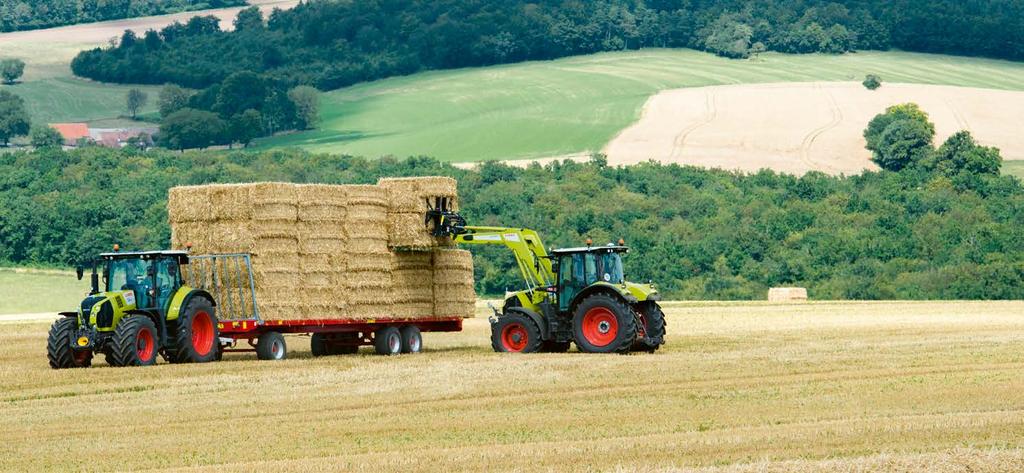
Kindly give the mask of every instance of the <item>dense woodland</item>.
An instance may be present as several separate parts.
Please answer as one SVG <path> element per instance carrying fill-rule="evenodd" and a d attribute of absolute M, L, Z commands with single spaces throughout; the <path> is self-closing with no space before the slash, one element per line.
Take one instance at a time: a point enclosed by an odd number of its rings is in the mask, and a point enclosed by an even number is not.
<path fill-rule="evenodd" d="M 0 261 L 10 264 L 70 265 L 117 242 L 129 249 L 166 247 L 170 238 L 165 209 L 167 190 L 171 185 L 268 180 L 338 183 L 373 183 L 379 176 L 446 175 L 458 178 L 464 214 L 474 224 L 524 226 L 538 229 L 551 246 L 579 245 L 589 236 L 599 243 L 624 238 L 634 251 L 627 257 L 627 273 L 632 280 L 654 280 L 670 298 L 705 299 L 763 299 L 769 286 L 806 285 L 814 298 L 1024 299 L 1024 188 L 1017 178 L 999 175 L 998 154 L 973 144 L 964 133 L 927 155 L 912 151 L 924 161 L 903 166 L 901 171 L 869 172 L 853 177 L 832 177 L 817 173 L 798 177 L 766 171 L 744 174 L 652 163 L 623 167 L 608 167 L 600 157 L 587 164 L 564 162 L 522 169 L 491 162 L 476 170 L 461 170 L 429 158 L 369 160 L 344 156 L 312 155 L 297 150 L 254 153 L 141 151 L 94 148 L 66 151 L 54 148 L 0 155 Z M 521 286 L 509 253 L 496 248 L 475 248 L 479 292 L 492 295 Z M 907 124 L 886 126 L 884 135 L 900 134 Z M 97 186 L 96 182 L 116 182 L 117 186 Z"/>
<path fill-rule="evenodd" d="M 706 50 L 730 57 L 746 57 L 762 51 L 840 53 L 853 50 L 900 48 L 907 50 L 1024 59 L 1024 3 L 1016 0 L 963 1 L 959 0 L 522 0 L 381 0 L 349 2 L 310 0 L 288 11 L 276 11 L 265 19 L 252 7 L 236 18 L 234 32 L 222 32 L 214 19 L 201 18 L 142 35 L 126 34 L 117 47 L 84 51 L 71 65 L 76 74 L 101 81 L 154 84 L 173 83 L 198 90 L 219 84 L 235 71 L 254 71 L 290 86 L 311 85 L 326 91 L 364 81 L 425 70 L 477 66 L 644 47 L 686 47 Z"/>
<path fill-rule="evenodd" d="M 67 25 L 139 17 L 213 8 L 246 5 L 246 0 L 0 0 L 0 31 L 6 32 L 44 28 Z"/>

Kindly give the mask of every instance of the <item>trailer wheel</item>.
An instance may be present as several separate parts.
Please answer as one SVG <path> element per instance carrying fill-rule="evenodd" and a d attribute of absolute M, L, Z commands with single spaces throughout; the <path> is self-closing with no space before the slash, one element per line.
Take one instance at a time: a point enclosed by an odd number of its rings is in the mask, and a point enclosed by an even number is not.
<path fill-rule="evenodd" d="M 400 331 L 402 343 L 402 353 L 419 353 L 422 349 L 422 335 L 420 330 L 415 326 L 411 325 L 403 327 Z"/>
<path fill-rule="evenodd" d="M 310 343 L 312 356 L 317 357 L 326 356 L 331 354 L 325 336 L 319 332 L 312 334 Z"/>
<path fill-rule="evenodd" d="M 390 356 L 391 355 L 396 355 L 402 352 L 402 338 L 399 329 L 395 327 L 387 327 L 379 329 L 375 332 L 374 341 L 375 350 L 377 354 Z"/>
<path fill-rule="evenodd" d="M 153 321 L 145 315 L 135 314 L 122 319 L 116 326 L 110 348 L 110 361 L 113 366 L 146 366 L 155 364 L 157 355 L 157 328 Z"/>
<path fill-rule="evenodd" d="M 169 361 L 173 363 L 199 363 L 216 361 L 218 357 L 219 341 L 218 321 L 215 315 L 215 309 L 210 301 L 203 297 L 193 297 L 184 308 L 176 320 L 168 321 L 168 331 L 169 345 L 166 350 Z"/>
<path fill-rule="evenodd" d="M 632 309 L 618 298 L 605 293 L 597 293 L 584 299 L 576 309 L 573 324 L 575 342 L 580 351 L 588 353 L 628 353 L 636 339 L 637 325 Z"/>
<path fill-rule="evenodd" d="M 532 320 L 524 315 L 512 312 L 499 318 L 497 322 L 492 325 L 492 347 L 495 352 L 508 352 L 529 353 L 538 352 L 542 347 L 540 330 Z"/>
<path fill-rule="evenodd" d="M 49 332 L 47 344 L 47 355 L 51 368 L 58 369 L 90 367 L 93 356 L 93 351 L 77 351 L 72 348 L 72 343 L 75 331 L 78 327 L 78 320 L 72 317 L 63 317 L 53 323 Z"/>
<path fill-rule="evenodd" d="M 285 340 L 282 334 L 270 331 L 263 334 L 259 338 L 256 345 L 256 351 L 258 359 L 263 360 L 282 360 L 286 358 L 287 348 Z"/>

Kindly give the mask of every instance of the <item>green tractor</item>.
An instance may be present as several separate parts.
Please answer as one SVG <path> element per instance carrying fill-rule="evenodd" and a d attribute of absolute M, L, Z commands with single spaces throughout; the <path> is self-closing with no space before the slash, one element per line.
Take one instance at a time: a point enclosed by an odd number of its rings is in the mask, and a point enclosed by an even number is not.
<path fill-rule="evenodd" d="M 99 259 L 92 262 L 91 290 L 76 312 L 62 312 L 49 331 L 47 350 L 50 366 L 55 369 L 89 367 L 95 354 L 102 353 L 110 366 L 141 366 L 155 364 L 158 353 L 171 363 L 206 362 L 217 360 L 221 354 L 214 298 L 208 292 L 183 285 L 181 266 L 189 263 L 189 254 L 184 251 L 118 252 L 116 245 L 114 252 L 101 254 Z M 102 289 L 97 269 L 98 265 L 102 266 Z M 79 281 L 83 277 L 84 267 L 77 270 Z"/>
<path fill-rule="evenodd" d="M 621 257 L 629 251 L 624 243 L 593 246 L 590 240 L 585 247 L 552 250 L 549 255 L 536 231 L 518 228 L 467 226 L 463 216 L 448 209 L 450 202 L 440 197 L 433 204 L 429 203 L 425 221 L 435 237 L 451 237 L 457 244 L 476 245 L 503 245 L 512 250 L 527 288 L 507 295 L 501 312 L 492 308 L 495 313 L 491 318 L 492 348 L 499 352 L 566 352 L 574 342 L 580 351 L 590 353 L 627 353 L 633 351 L 655 352 L 665 341 L 665 317 L 659 305 L 660 295 L 653 284 L 639 284 L 626 281 Z"/>

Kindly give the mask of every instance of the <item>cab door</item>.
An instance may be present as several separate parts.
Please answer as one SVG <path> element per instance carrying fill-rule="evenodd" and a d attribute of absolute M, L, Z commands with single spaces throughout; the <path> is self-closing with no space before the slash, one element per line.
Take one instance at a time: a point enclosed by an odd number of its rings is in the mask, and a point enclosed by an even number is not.
<path fill-rule="evenodd" d="M 164 258 L 157 261 L 155 268 L 155 284 L 156 306 L 166 313 L 171 298 L 179 286 L 179 281 L 178 274 L 179 268 L 176 259 Z"/>
<path fill-rule="evenodd" d="M 587 286 L 585 278 L 585 268 L 583 254 L 564 254 L 560 256 L 559 265 L 559 293 L 558 298 L 559 304 L 559 310 L 562 312 L 569 311 L 571 303 L 575 297 L 580 292 Z"/>

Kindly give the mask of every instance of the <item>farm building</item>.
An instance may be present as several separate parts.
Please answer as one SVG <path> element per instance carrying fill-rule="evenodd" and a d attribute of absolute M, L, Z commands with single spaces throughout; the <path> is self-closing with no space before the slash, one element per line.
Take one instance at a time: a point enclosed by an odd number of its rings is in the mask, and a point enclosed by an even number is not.
<path fill-rule="evenodd" d="M 153 145 L 152 137 L 160 130 L 156 127 L 101 128 L 91 128 L 85 123 L 57 123 L 48 125 L 59 132 L 64 139 L 64 145 L 70 147 L 79 146 L 83 140 L 89 143 L 111 148 L 120 148 L 126 146 L 134 139 L 147 146 Z"/>

